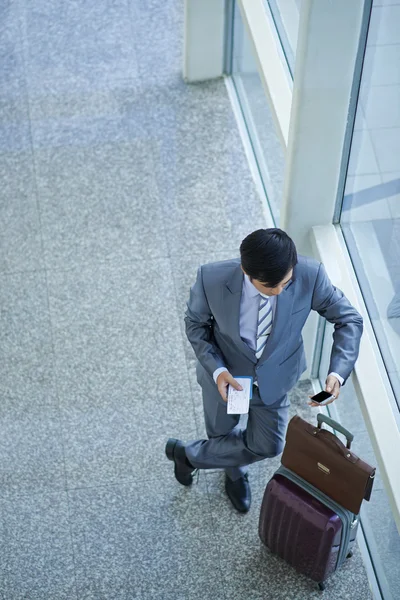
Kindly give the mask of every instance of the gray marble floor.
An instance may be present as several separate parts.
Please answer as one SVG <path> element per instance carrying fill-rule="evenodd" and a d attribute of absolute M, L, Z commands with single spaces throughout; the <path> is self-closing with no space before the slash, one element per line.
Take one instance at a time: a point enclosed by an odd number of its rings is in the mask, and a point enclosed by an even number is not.
<path fill-rule="evenodd" d="M 255 500 L 249 516 L 236 515 L 224 495 L 222 474 L 216 471 L 202 474 L 191 490 L 178 486 L 162 450 L 169 434 L 188 439 L 203 435 L 200 397 L 194 374 L 194 358 L 182 332 L 183 306 L 199 263 L 236 256 L 241 239 L 249 232 L 265 224 L 223 81 L 186 87 L 181 80 L 183 3 L 158 0 L 5 1 L 0 6 L 0 373 L 0 599 L 5 600 L 153 600 L 318 598 L 315 587 L 265 550 L 257 537 L 257 518 L 264 486 L 278 461 L 258 463 L 250 470 Z M 359 551 L 332 580 L 329 599 L 367 599 L 370 594 Z M 292 410 L 311 416 L 304 407 L 305 389 L 295 391 Z"/>

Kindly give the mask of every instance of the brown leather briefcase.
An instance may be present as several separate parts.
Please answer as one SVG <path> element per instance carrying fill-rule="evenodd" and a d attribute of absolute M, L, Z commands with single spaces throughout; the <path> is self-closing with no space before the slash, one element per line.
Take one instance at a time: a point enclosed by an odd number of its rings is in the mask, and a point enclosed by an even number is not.
<path fill-rule="evenodd" d="M 357 457 L 350 449 L 353 435 L 334 420 L 320 413 L 317 417 L 318 423 L 316 427 L 297 416 L 293 417 L 288 426 L 286 437 L 286 443 L 281 462 L 286 467 L 310 483 L 345 508 L 358 515 L 362 501 L 370 499 L 376 469 Z M 344 435 L 347 440 L 347 447 L 333 434 L 322 427 L 323 422 Z"/>

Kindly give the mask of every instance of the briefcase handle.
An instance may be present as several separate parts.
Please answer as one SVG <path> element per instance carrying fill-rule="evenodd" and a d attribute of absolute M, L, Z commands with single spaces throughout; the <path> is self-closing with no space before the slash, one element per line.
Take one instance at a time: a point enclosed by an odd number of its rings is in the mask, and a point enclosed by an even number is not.
<path fill-rule="evenodd" d="M 347 441 L 347 448 L 349 449 L 351 448 L 351 444 L 354 438 L 353 434 L 350 432 L 337 422 L 331 418 L 321 413 L 318 413 L 317 418 L 318 426 L 321 430 L 322 423 L 325 423 L 332 428 L 345 436 Z"/>

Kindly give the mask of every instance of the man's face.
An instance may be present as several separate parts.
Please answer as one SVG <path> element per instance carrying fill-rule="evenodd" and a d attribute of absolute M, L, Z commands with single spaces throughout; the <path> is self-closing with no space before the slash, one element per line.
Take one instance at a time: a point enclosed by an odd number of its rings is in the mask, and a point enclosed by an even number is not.
<path fill-rule="evenodd" d="M 258 280 L 253 278 L 249 278 L 251 282 L 258 291 L 265 295 L 271 296 L 275 296 L 280 294 L 291 279 L 293 274 L 293 268 L 287 274 L 283 280 L 275 287 L 270 287 L 264 284 Z"/>

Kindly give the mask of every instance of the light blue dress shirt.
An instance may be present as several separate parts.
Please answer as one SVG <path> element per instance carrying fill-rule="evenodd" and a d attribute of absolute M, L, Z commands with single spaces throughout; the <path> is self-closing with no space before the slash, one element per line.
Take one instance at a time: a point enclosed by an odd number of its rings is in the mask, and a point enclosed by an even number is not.
<path fill-rule="evenodd" d="M 247 274 L 244 275 L 240 308 L 240 335 L 243 341 L 248 344 L 252 350 L 256 351 L 256 338 L 258 323 L 258 316 L 260 299 L 260 295 L 269 299 L 272 307 L 272 321 L 275 317 L 276 305 L 277 296 L 268 296 L 260 293 L 257 289 L 251 282 Z M 224 366 L 214 371 L 213 376 L 215 384 L 220 373 L 227 370 Z M 342 386 L 344 379 L 336 373 L 330 373 L 335 376 Z"/>

